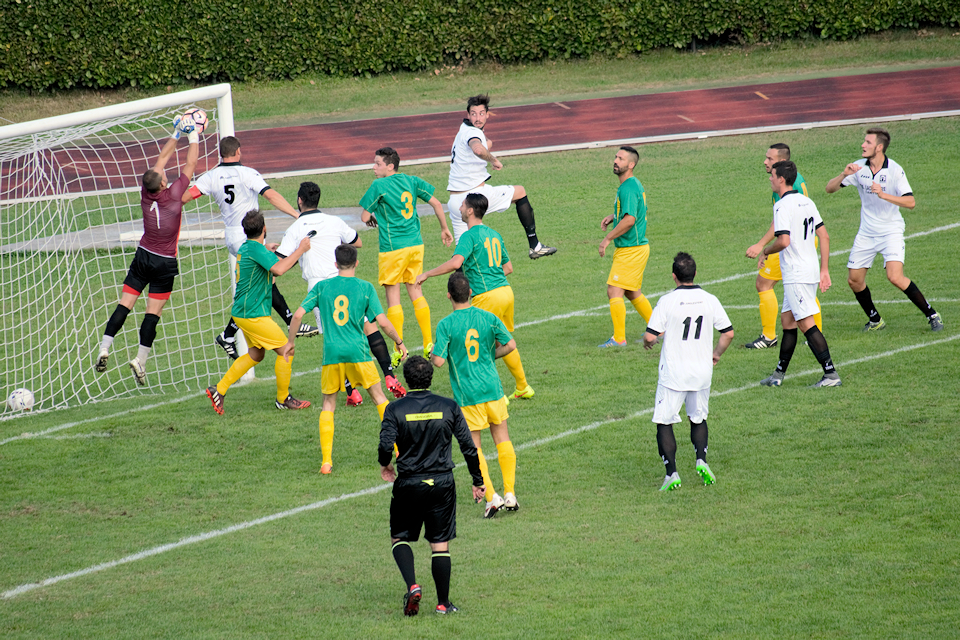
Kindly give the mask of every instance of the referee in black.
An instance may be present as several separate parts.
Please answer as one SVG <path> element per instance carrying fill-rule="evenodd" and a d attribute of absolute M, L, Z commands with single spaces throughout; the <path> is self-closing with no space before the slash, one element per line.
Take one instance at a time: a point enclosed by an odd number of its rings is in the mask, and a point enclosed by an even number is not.
<path fill-rule="evenodd" d="M 430 390 L 434 366 L 422 356 L 411 356 L 404 365 L 403 372 L 409 390 L 406 397 L 391 403 L 386 409 L 382 423 L 378 454 L 383 481 L 394 482 L 390 511 L 392 553 L 408 589 L 403 600 L 403 613 L 408 616 L 417 615 L 422 594 L 415 577 L 414 555 L 410 543 L 419 540 L 421 528 L 425 526 L 425 537 L 432 548 L 432 572 L 438 596 L 437 614 L 447 614 L 458 610 L 449 600 L 451 568 L 449 541 L 456 537 L 456 497 L 451 450 L 451 436 L 456 437 L 473 481 L 472 493 L 475 501 L 482 500 L 485 490 L 480 470 L 478 454 L 462 412 L 454 400 L 433 394 Z M 392 464 L 395 444 L 398 452 L 396 472 Z"/>

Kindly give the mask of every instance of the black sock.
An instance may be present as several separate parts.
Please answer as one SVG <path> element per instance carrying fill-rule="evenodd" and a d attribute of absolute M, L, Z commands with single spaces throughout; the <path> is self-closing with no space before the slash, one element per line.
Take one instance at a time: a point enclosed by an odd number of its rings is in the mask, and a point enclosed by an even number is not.
<path fill-rule="evenodd" d="M 371 352 L 377 361 L 384 375 L 394 375 L 389 352 L 385 340 L 379 330 L 366 336 L 367 338 Z"/>
<path fill-rule="evenodd" d="M 399 541 L 393 544 L 392 551 L 395 560 L 408 589 L 416 583 L 415 572 L 414 555 L 412 549 L 408 543 L 404 541 Z"/>
<path fill-rule="evenodd" d="M 109 319 L 104 332 L 104 335 L 114 338 L 122 327 L 128 314 L 130 313 L 130 309 L 118 304 L 115 310 Z"/>
<path fill-rule="evenodd" d="M 910 284 L 903 292 L 906 296 L 929 318 L 937 312 L 933 308 L 927 301 L 919 289 L 912 280 Z"/>
<path fill-rule="evenodd" d="M 353 388 L 348 378 L 345 378 L 344 383 L 345 391 L 348 397 L 353 393 Z"/>
<path fill-rule="evenodd" d="M 804 332 L 809 346 L 811 350 L 822 367 L 825 374 L 831 374 L 836 372 L 830 356 L 828 346 L 825 338 L 818 327 L 815 325 Z"/>
<path fill-rule="evenodd" d="M 139 344 L 145 347 L 152 347 L 154 341 L 157 333 L 157 325 L 160 319 L 159 315 L 151 314 L 146 314 L 140 328 L 139 336 L 140 340 Z"/>
<path fill-rule="evenodd" d="M 708 438 L 708 427 L 705 419 L 701 423 L 694 423 L 691 420 L 691 441 L 695 448 L 696 454 L 696 459 L 706 461 Z"/>
<path fill-rule="evenodd" d="M 785 373 L 788 367 L 796 346 L 798 339 L 798 328 L 784 329 L 781 331 L 780 352 L 779 361 L 776 370 L 781 373 Z"/>
<path fill-rule="evenodd" d="M 451 557 L 449 551 L 443 551 L 441 552 L 434 552 L 432 556 L 432 574 L 436 587 L 438 600 L 438 604 L 449 604 L 449 590 L 451 575 Z"/>
<path fill-rule="evenodd" d="M 868 317 L 871 322 L 879 322 L 881 318 L 873 303 L 869 287 L 865 287 L 861 292 L 855 292 L 855 296 L 858 302 Z"/>
<path fill-rule="evenodd" d="M 515 202 L 518 217 L 527 235 L 529 247 L 533 250 L 539 243 L 536 232 L 534 213 L 526 195 Z"/>
<path fill-rule="evenodd" d="M 288 326 L 290 325 L 293 315 L 288 306 L 284 298 L 280 292 L 276 284 L 274 282 L 272 289 L 272 307 L 283 319 Z"/>
<path fill-rule="evenodd" d="M 239 329 L 238 325 L 231 318 L 223 332 L 224 338 L 229 339 L 234 339 Z"/>
<path fill-rule="evenodd" d="M 671 475 L 676 472 L 676 464 L 675 460 L 677 448 L 677 445 L 672 425 L 657 424 L 657 436 L 658 450 L 666 468 L 666 475 Z"/>

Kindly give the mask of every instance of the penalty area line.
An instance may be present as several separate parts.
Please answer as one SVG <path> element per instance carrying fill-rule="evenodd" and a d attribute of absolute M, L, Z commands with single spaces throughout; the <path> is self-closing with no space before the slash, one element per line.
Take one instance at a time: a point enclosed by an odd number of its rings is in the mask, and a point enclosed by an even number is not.
<path fill-rule="evenodd" d="M 4 600 L 11 599 L 28 592 L 69 580 L 82 577 L 155 556 L 183 547 L 254 527 L 356 498 L 377 494 L 389 488 L 393 485 L 386 483 L 305 505 L 220 529 L 183 538 L 177 541 L 141 551 L 116 560 L 95 565 L 76 571 L 48 578 L 38 582 L 26 583 L 5 591 L 0 596 Z M 514 447 L 519 451 L 548 444 L 611 424 L 632 420 L 652 413 L 652 407 L 621 418 L 612 418 L 591 423 L 539 439 L 520 444 Z M 960 338 L 960 333 L 940 339 L 904 346 L 896 349 L 840 363 L 838 368 L 854 365 L 896 355 L 910 351 L 944 344 Z M 711 393 L 711 397 L 724 396 L 760 387 L 760 382 Z M 821 369 L 812 369 L 787 375 L 784 379 L 792 379 L 817 373 Z M 497 454 L 493 454 L 486 459 L 494 459 Z"/>

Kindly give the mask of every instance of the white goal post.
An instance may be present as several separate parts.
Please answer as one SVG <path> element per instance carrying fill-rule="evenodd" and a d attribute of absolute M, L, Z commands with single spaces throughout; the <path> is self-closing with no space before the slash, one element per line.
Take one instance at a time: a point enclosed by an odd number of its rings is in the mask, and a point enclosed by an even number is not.
<path fill-rule="evenodd" d="M 95 374 L 93 363 L 106 322 L 118 302 L 122 283 L 143 230 L 140 197 L 140 176 L 152 165 L 171 132 L 173 117 L 194 106 L 206 109 L 211 123 L 201 137 L 197 175 L 219 163 L 218 138 L 235 134 L 230 84 L 211 86 L 28 122 L 0 127 L 0 358 L 0 393 L 23 387 L 33 390 L 37 409 L 45 410 L 173 389 L 201 389 L 219 378 L 230 362 L 212 339 L 225 326 L 234 291 L 233 266 L 223 245 L 223 227 L 215 202 L 203 197 L 186 205 L 179 243 L 179 276 L 161 318 L 147 370 L 147 387 L 138 387 L 125 363 L 136 354 L 144 308 L 139 300 L 115 340 L 108 372 Z M 185 161 L 187 146 L 184 142 L 168 164 L 167 173 L 172 181 Z"/>

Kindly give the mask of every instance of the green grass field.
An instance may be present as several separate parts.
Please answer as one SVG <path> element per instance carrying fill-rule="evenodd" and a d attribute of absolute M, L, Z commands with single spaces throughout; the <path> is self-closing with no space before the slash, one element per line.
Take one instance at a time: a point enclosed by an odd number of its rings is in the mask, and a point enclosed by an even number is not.
<path fill-rule="evenodd" d="M 768 144 L 788 142 L 831 234 L 833 288 L 822 297 L 826 338 L 845 385 L 835 389 L 810 389 L 820 371 L 811 353 L 800 344 L 782 389 L 756 386 L 775 367 L 777 352 L 730 349 L 714 371 L 710 459 L 719 483 L 700 487 L 685 424 L 677 427 L 682 490 L 659 494 L 663 472 L 650 419 L 659 355 L 640 348 L 643 319 L 628 313 L 628 348 L 598 351 L 611 332 L 604 287 L 610 260 L 598 258 L 599 221 L 611 208 L 616 187 L 610 149 L 507 158 L 497 183 L 522 183 L 530 194 L 542 239 L 561 248 L 555 257 L 531 263 L 513 210 L 490 217 L 514 258 L 518 345 L 536 398 L 510 404 L 510 431 L 518 453 L 518 511 L 486 522 L 468 498 L 468 476 L 460 467 L 459 537 L 453 544 L 453 600 L 462 610 L 457 616 L 434 617 L 428 546 L 415 544 L 426 613 L 408 620 L 399 613 L 403 585 L 388 548 L 388 496 L 375 463 L 378 427 L 374 406 L 337 409 L 333 476 L 319 476 L 318 407 L 290 414 L 273 409 L 272 355 L 258 369 L 259 381 L 229 391 L 225 417 L 216 417 L 202 393 L 154 394 L 0 422 L 0 631 L 5 637 L 650 638 L 945 638 L 957 636 L 960 548 L 955 533 L 960 497 L 955 450 L 959 340 L 958 214 L 947 167 L 960 132 L 957 118 L 891 124 L 891 156 L 904 165 L 919 202 L 907 218 L 907 271 L 942 314 L 947 330 L 933 335 L 919 311 L 874 268 L 867 281 L 889 328 L 875 335 L 859 333 L 865 319 L 845 282 L 845 259 L 858 225 L 859 198 L 850 189 L 827 197 L 822 186 L 858 155 L 861 127 L 644 146 L 637 172 L 648 194 L 651 255 L 642 289 L 652 298 L 670 289 L 671 258 L 679 250 L 691 251 L 699 265 L 698 281 L 725 303 L 740 345 L 759 334 L 754 263 L 742 255 L 770 224 L 769 187 L 761 162 Z M 298 341 L 293 393 L 317 402 L 321 338 Z M 354 205 L 373 177 L 359 173 L 322 176 L 323 206 Z M 424 219 L 428 268 L 447 259 L 435 221 Z M 450 311 L 440 277 L 425 285 L 435 324 Z M 376 232 L 362 233 L 360 276 L 375 278 Z M 304 296 L 303 281 L 291 272 L 280 283 L 291 305 Z M 415 173 L 443 187 L 445 167 L 418 166 Z M 420 344 L 412 309 L 405 301 L 407 343 Z M 449 395 L 447 370 L 436 372 L 434 390 Z M 273 184 L 289 199 L 299 179 Z M 16 587 L 59 577 L 54 583 L 14 594 Z"/>

